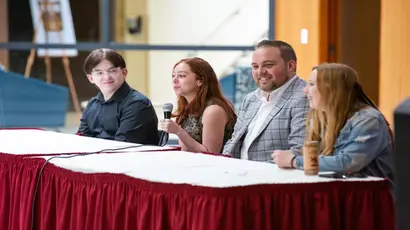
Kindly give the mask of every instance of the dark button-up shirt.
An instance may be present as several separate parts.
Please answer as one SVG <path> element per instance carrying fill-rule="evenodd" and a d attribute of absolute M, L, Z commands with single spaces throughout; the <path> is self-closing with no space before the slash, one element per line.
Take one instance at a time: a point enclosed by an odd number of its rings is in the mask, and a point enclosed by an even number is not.
<path fill-rule="evenodd" d="M 143 144 L 157 145 L 158 139 L 158 120 L 155 111 L 151 102 L 146 96 L 136 90 L 133 89 L 125 82 L 113 95 L 109 100 L 105 101 L 101 92 L 89 101 L 83 114 L 78 132 L 80 135 L 99 138 L 122 141 Z"/>

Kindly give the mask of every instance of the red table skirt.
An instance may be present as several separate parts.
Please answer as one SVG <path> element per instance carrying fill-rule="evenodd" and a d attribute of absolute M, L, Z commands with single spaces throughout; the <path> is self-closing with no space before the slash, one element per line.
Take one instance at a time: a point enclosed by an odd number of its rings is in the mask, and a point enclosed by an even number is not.
<path fill-rule="evenodd" d="M 305 184 L 290 184 L 262 185 L 227 188 L 210 188 L 197 186 L 155 183 L 116 174 L 87 174 L 74 172 L 48 164 L 42 174 L 36 197 L 34 221 L 36 230 L 52 229 L 61 230 L 83 229 L 88 230 L 109 230 L 120 229 L 146 230 L 167 229 L 184 230 L 221 229 L 244 230 L 274 229 L 293 230 L 322 230 L 355 229 L 388 230 L 395 229 L 394 206 L 387 181 L 371 182 L 340 182 Z M 0 229 L 21 230 L 30 230 L 32 203 L 38 174 L 45 161 L 41 159 L 29 159 L 16 156 L 0 156 Z"/>

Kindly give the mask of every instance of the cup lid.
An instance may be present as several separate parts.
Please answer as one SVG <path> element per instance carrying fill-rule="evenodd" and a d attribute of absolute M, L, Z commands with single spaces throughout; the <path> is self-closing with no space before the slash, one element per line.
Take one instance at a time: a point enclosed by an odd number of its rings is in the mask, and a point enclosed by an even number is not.
<path fill-rule="evenodd" d="M 305 140 L 304 145 L 317 145 L 320 143 L 317 141 L 306 141 Z"/>

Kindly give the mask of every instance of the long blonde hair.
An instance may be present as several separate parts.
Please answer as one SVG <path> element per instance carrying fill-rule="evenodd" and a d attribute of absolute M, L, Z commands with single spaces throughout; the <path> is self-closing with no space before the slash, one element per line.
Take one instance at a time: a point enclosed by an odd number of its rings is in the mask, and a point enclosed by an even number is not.
<path fill-rule="evenodd" d="M 352 115 L 359 110 L 369 106 L 378 109 L 377 107 L 365 93 L 358 81 L 358 74 L 354 69 L 346 65 L 337 63 L 325 63 L 314 68 L 317 72 L 317 78 L 316 82 L 317 88 L 321 96 L 321 101 L 319 102 L 318 109 L 310 109 L 307 119 L 307 128 L 308 130 L 307 141 L 319 141 L 321 144 L 321 154 L 327 156 L 332 155 L 335 142 L 341 130 Z M 393 133 L 389 127 L 389 133 L 393 143 Z M 321 136 L 324 131 L 324 137 Z M 388 126 L 388 122 L 385 120 Z"/>

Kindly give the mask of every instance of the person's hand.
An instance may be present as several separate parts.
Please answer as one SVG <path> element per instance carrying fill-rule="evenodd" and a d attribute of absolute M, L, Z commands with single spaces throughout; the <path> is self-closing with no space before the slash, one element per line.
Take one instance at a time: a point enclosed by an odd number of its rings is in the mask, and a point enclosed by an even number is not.
<path fill-rule="evenodd" d="M 162 130 L 168 133 L 178 134 L 182 128 L 176 124 L 173 120 L 169 119 L 165 119 L 160 122 L 160 126 Z"/>
<path fill-rule="evenodd" d="M 291 162 L 294 155 L 291 151 L 287 150 L 274 150 L 272 154 L 273 161 L 281 168 L 292 168 Z"/>

